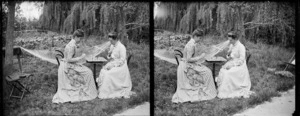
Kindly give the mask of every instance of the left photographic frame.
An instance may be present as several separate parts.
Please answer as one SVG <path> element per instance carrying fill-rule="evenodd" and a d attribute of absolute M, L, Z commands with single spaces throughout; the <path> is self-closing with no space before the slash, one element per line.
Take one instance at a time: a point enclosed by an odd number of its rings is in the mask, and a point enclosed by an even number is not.
<path fill-rule="evenodd" d="M 6 34 L 5 39 L 2 40 L 4 48 L 5 56 L 3 59 L 3 72 L 6 82 L 3 88 L 2 100 L 4 105 L 4 115 L 41 115 L 45 114 L 50 115 L 150 115 L 150 25 L 149 21 L 150 15 L 150 2 L 100 2 L 78 1 L 73 2 L 45 1 L 30 2 L 26 1 L 19 2 L 11 1 L 2 2 L 2 13 L 6 20 L 1 22 L 7 25 L 1 32 Z M 15 21 L 15 25 L 9 25 L 11 21 Z"/>

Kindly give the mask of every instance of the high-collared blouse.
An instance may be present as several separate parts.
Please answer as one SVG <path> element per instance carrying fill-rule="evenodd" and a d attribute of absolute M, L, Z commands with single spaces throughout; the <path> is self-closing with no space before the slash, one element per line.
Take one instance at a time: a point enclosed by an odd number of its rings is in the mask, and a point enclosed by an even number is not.
<path fill-rule="evenodd" d="M 192 37 L 189 42 L 186 44 L 184 54 L 183 52 L 184 59 L 188 59 L 193 57 L 195 53 L 195 48 L 196 44 L 194 39 Z"/>
<path fill-rule="evenodd" d="M 65 59 L 69 59 L 74 57 L 75 56 L 76 48 L 77 50 L 76 41 L 73 39 L 66 45 L 64 53 Z"/>
<path fill-rule="evenodd" d="M 110 55 L 111 53 L 111 58 L 114 59 L 110 62 L 115 66 L 113 67 L 118 67 L 123 65 L 126 61 L 126 49 L 124 45 L 119 41 L 114 45 L 111 45 L 109 51 Z"/>
<path fill-rule="evenodd" d="M 230 56 L 232 59 L 234 66 L 238 66 L 242 65 L 245 61 L 245 57 L 246 51 L 244 46 L 241 42 L 240 44 L 240 41 L 237 41 L 234 45 L 232 44 L 230 45 L 229 50 Z"/>

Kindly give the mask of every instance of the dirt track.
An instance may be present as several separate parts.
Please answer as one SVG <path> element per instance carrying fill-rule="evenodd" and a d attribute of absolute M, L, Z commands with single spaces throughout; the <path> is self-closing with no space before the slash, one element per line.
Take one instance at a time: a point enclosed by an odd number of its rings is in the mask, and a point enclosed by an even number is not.
<path fill-rule="evenodd" d="M 119 114 L 114 115 L 117 116 L 150 116 L 150 106 L 149 102 L 145 102 L 145 103 L 134 108 L 133 109 L 129 109 Z"/>
<path fill-rule="evenodd" d="M 266 102 L 253 108 L 248 109 L 244 111 L 241 113 L 236 114 L 233 116 L 292 116 L 295 110 L 295 86 L 294 88 L 286 92 L 281 93 L 281 96 L 272 98 L 271 102 Z"/>

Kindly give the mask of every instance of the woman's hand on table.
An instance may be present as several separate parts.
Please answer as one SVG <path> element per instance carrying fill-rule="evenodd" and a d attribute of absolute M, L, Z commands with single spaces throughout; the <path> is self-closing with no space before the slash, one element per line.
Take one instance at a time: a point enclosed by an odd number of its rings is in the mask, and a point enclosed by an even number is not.
<path fill-rule="evenodd" d="M 104 68 L 108 70 L 109 70 L 114 67 L 112 66 L 114 65 L 109 64 L 111 65 L 108 65 Z"/>
<path fill-rule="evenodd" d="M 226 65 L 225 68 L 227 70 L 231 69 L 233 66 L 232 64 L 228 64 L 230 65 Z"/>
<path fill-rule="evenodd" d="M 229 61 L 233 58 L 229 56 L 225 58 L 227 59 L 225 60 Z"/>

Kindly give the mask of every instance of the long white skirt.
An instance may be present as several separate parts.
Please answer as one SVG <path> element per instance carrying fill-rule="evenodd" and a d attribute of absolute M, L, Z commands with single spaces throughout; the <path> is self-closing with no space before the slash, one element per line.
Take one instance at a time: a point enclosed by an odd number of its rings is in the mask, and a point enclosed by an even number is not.
<path fill-rule="evenodd" d="M 250 91 L 251 86 L 251 82 L 246 62 L 244 62 L 241 66 L 233 67 L 228 70 L 222 67 L 220 70 L 218 77 L 216 79 L 218 87 L 218 93 L 217 97 L 222 98 L 229 98 L 240 97 L 242 96 L 246 98 L 250 96 L 249 95 L 253 93 L 253 92 Z"/>
<path fill-rule="evenodd" d="M 177 89 L 175 93 L 172 98 L 172 102 L 177 103 L 181 103 L 191 101 L 191 102 L 207 100 L 213 99 L 216 97 L 217 93 L 217 91 L 215 87 L 214 80 L 212 76 L 212 73 L 210 69 L 203 65 L 204 66 L 196 66 L 192 69 L 188 69 L 190 70 L 194 70 L 200 73 L 193 78 L 193 79 L 187 76 L 187 72 L 184 71 L 187 70 L 187 65 L 184 61 L 180 61 L 177 71 Z"/>
<path fill-rule="evenodd" d="M 132 83 L 128 67 L 126 61 L 122 66 L 118 67 L 113 67 L 111 70 L 101 69 L 98 81 L 97 82 L 99 87 L 98 92 L 99 92 L 98 96 L 100 99 L 117 98 L 123 97 L 125 98 L 129 98 L 132 93 L 131 91 L 132 87 Z"/>
<path fill-rule="evenodd" d="M 58 89 L 52 100 L 53 104 L 54 103 L 75 102 L 91 100 L 96 98 L 97 96 L 97 91 L 95 83 L 92 72 L 89 68 L 83 65 L 77 64 L 70 64 L 63 61 L 61 61 L 61 63 L 58 69 Z"/>

